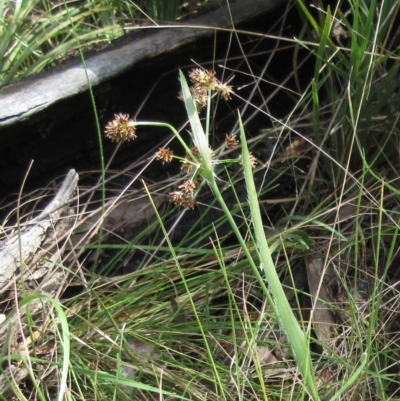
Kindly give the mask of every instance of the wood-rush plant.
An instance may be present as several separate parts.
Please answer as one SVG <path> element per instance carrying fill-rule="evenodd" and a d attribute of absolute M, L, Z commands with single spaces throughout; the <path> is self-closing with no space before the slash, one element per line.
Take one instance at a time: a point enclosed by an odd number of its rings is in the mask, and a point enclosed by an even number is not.
<path fill-rule="evenodd" d="M 224 212 L 261 287 L 284 331 L 291 347 L 293 354 L 304 380 L 305 387 L 311 397 L 315 400 L 319 399 L 313 368 L 310 355 L 308 334 L 303 331 L 298 322 L 287 299 L 275 268 L 270 249 L 265 236 L 252 169 L 255 165 L 255 160 L 248 150 L 244 128 L 239 114 L 240 137 L 242 152 L 239 160 L 243 165 L 251 214 L 251 219 L 256 241 L 256 251 L 260 264 L 255 261 L 221 193 L 214 168 L 217 163 L 223 163 L 228 161 L 217 160 L 213 157 L 214 153 L 209 145 L 210 107 L 211 98 L 215 92 L 219 92 L 222 97 L 229 99 L 233 88 L 216 80 L 214 72 L 195 69 L 189 74 L 193 85 L 190 89 L 182 72 L 180 72 L 180 78 L 182 90 L 181 97 L 185 105 L 190 124 L 193 145 L 188 146 L 177 131 L 170 124 L 146 122 L 134 122 L 126 123 L 127 116 L 123 115 L 125 123 L 123 129 L 130 130 L 133 125 L 137 126 L 142 125 L 168 127 L 184 147 L 187 153 L 185 158 L 181 159 L 183 170 L 191 176 L 178 189 L 171 194 L 172 201 L 187 208 L 192 208 L 196 205 L 195 196 L 196 183 L 199 176 L 207 182 Z M 175 157 L 170 149 L 162 148 L 156 154 L 156 158 L 164 162 L 169 162 Z M 199 109 L 207 108 L 206 128 L 204 130 L 199 117 Z M 106 131 L 107 136 L 111 137 L 112 131 L 118 132 L 118 138 L 124 137 L 114 124 L 110 123 Z M 234 136 L 227 136 L 225 146 L 235 146 L 239 143 Z M 133 139 L 128 134 L 126 139 Z"/>

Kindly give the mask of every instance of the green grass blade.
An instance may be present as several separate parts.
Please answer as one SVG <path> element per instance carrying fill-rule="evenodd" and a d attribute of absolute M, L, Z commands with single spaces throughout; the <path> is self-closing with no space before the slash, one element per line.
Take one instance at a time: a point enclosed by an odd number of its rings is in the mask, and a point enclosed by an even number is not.
<path fill-rule="evenodd" d="M 254 182 L 252 168 L 250 162 L 250 156 L 247 145 L 246 138 L 242 122 L 239 113 L 239 123 L 242 148 L 242 157 L 245 175 L 246 186 L 250 205 L 252 219 L 261 265 L 266 277 L 275 305 L 276 310 L 279 315 L 279 319 L 286 334 L 297 363 L 305 381 L 306 387 L 315 401 L 319 400 L 309 349 L 309 344 L 304 332 L 302 331 L 283 290 L 282 286 L 276 271 L 269 246 L 266 239 L 259 206 L 256 188 Z"/>
<path fill-rule="evenodd" d="M 202 166 L 205 177 L 209 182 L 212 179 L 213 171 L 211 163 L 211 154 L 208 141 L 204 131 L 198 114 L 197 109 L 184 75 L 181 70 L 179 73 L 183 97 L 187 113 L 190 123 L 192 130 L 193 138 L 194 142 L 198 149 L 201 155 L 202 159 Z"/>
<path fill-rule="evenodd" d="M 52 304 L 57 311 L 60 322 L 62 329 L 62 342 L 63 360 L 61 377 L 59 389 L 58 394 L 58 401 L 62 401 L 64 399 L 64 395 L 67 390 L 67 383 L 69 370 L 70 358 L 70 334 L 69 327 L 66 315 L 62 307 L 58 301 L 46 295 L 42 294 L 37 294 L 30 296 L 26 297 L 20 304 L 20 308 L 26 305 L 35 300 L 42 299 Z"/>
<path fill-rule="evenodd" d="M 355 372 L 353 374 L 344 384 L 340 389 L 330 400 L 330 401 L 334 401 L 340 397 L 347 389 L 351 387 L 360 375 L 364 370 L 367 362 L 367 353 L 363 353 L 361 357 L 361 362 L 359 366 Z"/>

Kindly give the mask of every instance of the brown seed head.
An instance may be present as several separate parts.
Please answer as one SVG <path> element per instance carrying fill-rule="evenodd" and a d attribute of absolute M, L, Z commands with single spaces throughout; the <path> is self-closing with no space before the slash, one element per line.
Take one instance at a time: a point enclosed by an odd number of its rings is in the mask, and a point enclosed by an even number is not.
<path fill-rule="evenodd" d="M 257 160 L 255 156 L 254 157 L 251 153 L 249 154 L 250 164 L 253 169 L 255 168 L 257 164 Z"/>
<path fill-rule="evenodd" d="M 173 151 L 168 148 L 160 148 L 156 153 L 156 159 L 161 160 L 162 162 L 162 164 L 169 163 L 172 161 L 173 157 Z"/>
<path fill-rule="evenodd" d="M 219 92 L 224 99 L 225 100 L 229 100 L 231 99 L 231 95 L 233 92 L 233 88 L 232 86 L 221 83 L 218 83 L 215 87 L 215 91 Z"/>
<path fill-rule="evenodd" d="M 113 141 L 119 142 L 123 142 L 135 139 L 137 134 L 135 134 L 136 130 L 135 122 L 130 118 L 129 114 L 124 114 L 120 113 L 114 115 L 114 120 L 108 123 L 105 129 L 105 135 Z"/>
<path fill-rule="evenodd" d="M 185 195 L 192 194 L 196 188 L 196 186 L 193 180 L 190 180 L 186 181 L 181 185 L 178 187 L 182 189 L 182 191 Z"/>
<path fill-rule="evenodd" d="M 197 84 L 195 85 L 190 87 L 190 90 L 198 112 L 200 111 L 207 106 L 208 100 L 208 95 L 207 90 L 202 86 Z"/>
<path fill-rule="evenodd" d="M 182 206 L 188 209 L 193 209 L 196 204 L 196 200 L 193 196 L 192 194 L 186 194 L 181 191 L 175 191 L 170 194 L 171 196 L 171 200 L 174 204 Z"/>
<path fill-rule="evenodd" d="M 226 137 L 226 145 L 228 148 L 232 148 L 237 146 L 239 143 L 239 141 L 237 139 L 235 134 L 227 134 Z"/>
<path fill-rule="evenodd" d="M 186 160 L 183 160 L 181 168 L 185 173 L 190 173 L 195 169 L 195 165 L 191 162 L 189 160 L 185 159 Z"/>
<path fill-rule="evenodd" d="M 250 152 L 249 157 L 249 159 L 251 168 L 253 168 L 254 169 L 257 165 L 257 160 L 255 156 L 253 156 Z M 241 164 L 243 164 L 242 161 L 242 155 L 240 155 L 239 158 Z"/>
<path fill-rule="evenodd" d="M 217 84 L 217 81 L 215 77 L 215 72 L 210 70 L 204 70 L 200 68 L 194 68 L 189 72 L 189 76 L 194 85 L 199 85 L 204 87 L 209 90 L 212 90 L 215 85 Z"/>

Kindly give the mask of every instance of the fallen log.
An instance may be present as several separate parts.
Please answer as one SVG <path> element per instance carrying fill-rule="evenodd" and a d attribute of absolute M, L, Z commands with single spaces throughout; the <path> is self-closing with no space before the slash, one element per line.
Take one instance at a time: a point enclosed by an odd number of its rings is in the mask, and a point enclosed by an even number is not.
<path fill-rule="evenodd" d="M 125 40 L 120 44 L 115 44 L 104 50 L 88 58 L 83 65 L 81 60 L 77 60 L 66 67 L 4 87 L 0 89 L 0 128 L 22 121 L 29 118 L 60 100 L 71 97 L 87 90 L 89 85 L 94 86 L 124 72 L 145 59 L 152 58 L 164 53 L 170 52 L 184 45 L 212 35 L 217 30 L 225 28 L 233 28 L 237 24 L 245 22 L 288 1 L 286 0 L 238 0 L 219 7 L 203 15 L 191 19 L 185 22 L 167 26 L 140 28 L 142 32 L 145 28 L 150 32 L 138 41 L 134 35 Z"/>

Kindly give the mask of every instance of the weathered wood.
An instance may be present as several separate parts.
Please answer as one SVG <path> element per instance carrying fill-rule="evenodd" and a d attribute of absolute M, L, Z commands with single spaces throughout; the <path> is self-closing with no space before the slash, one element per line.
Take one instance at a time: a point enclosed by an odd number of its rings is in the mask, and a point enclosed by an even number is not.
<path fill-rule="evenodd" d="M 0 292 L 9 282 L 20 267 L 24 267 L 29 261 L 40 249 L 48 234 L 48 230 L 51 230 L 56 225 L 62 214 L 68 206 L 67 204 L 74 194 L 77 188 L 78 176 L 74 170 L 71 170 L 65 179 L 63 184 L 60 190 L 54 199 L 38 217 L 30 223 L 32 227 L 21 233 L 17 233 L 2 244 L 0 248 L 0 260 L 2 261 L 0 267 Z M 45 271 L 39 278 L 36 273 L 34 278 L 38 279 L 46 273 Z M 30 271 L 30 276 L 34 273 Z"/>
<path fill-rule="evenodd" d="M 219 28 L 228 28 L 251 19 L 288 1 L 289 0 L 236 0 L 236 1 L 220 7 L 204 15 L 188 20 L 187 22 L 163 28 L 157 27 L 146 27 L 150 32 L 138 41 L 133 35 L 133 40 L 116 46 L 112 46 L 88 58 L 83 66 L 80 59 L 64 68 L 59 69 L 49 74 L 45 74 L 4 87 L 0 89 L 0 128 L 29 118 L 58 101 L 71 97 L 88 89 L 88 84 L 95 86 L 127 70 L 140 61 L 174 50 L 181 46 L 211 35 Z"/>

